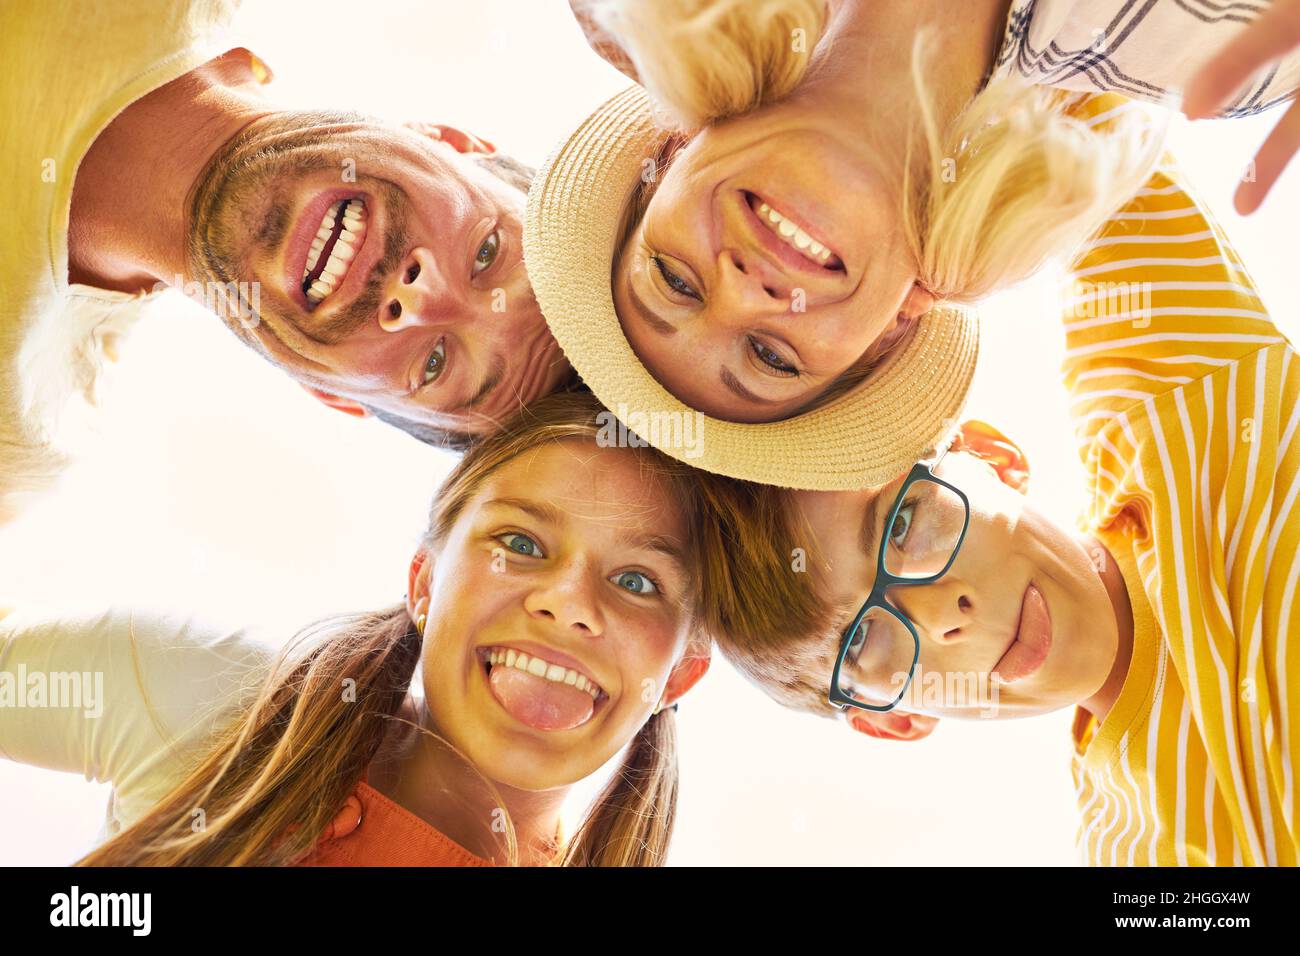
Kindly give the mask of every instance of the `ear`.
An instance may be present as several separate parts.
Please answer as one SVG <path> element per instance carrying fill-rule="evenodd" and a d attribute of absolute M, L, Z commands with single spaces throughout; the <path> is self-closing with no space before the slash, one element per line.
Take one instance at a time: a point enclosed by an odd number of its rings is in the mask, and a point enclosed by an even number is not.
<path fill-rule="evenodd" d="M 985 461 L 993 467 L 1004 484 L 1022 493 L 1028 492 L 1029 466 L 1023 451 L 1010 439 L 993 426 L 981 421 L 971 420 L 962 424 L 953 449 L 968 452 Z"/>
<path fill-rule="evenodd" d="M 914 326 L 919 318 L 933 308 L 936 301 L 935 296 L 915 281 L 903 302 L 894 321 L 870 346 L 864 358 L 873 363 L 887 356 L 905 337 Z"/>
<path fill-rule="evenodd" d="M 912 286 L 905 297 L 899 311 L 900 316 L 911 319 L 918 318 L 933 309 L 937 301 L 936 296 L 917 281 Z"/>
<path fill-rule="evenodd" d="M 880 739 L 906 741 L 920 740 L 928 736 L 938 724 L 938 718 L 896 710 L 880 713 L 853 708 L 847 716 L 849 726 L 856 731 Z"/>
<path fill-rule="evenodd" d="M 429 591 L 432 572 L 435 562 L 430 552 L 422 547 L 414 554 L 408 569 L 407 608 L 412 620 L 417 620 L 420 614 L 427 614 L 431 600 Z"/>
<path fill-rule="evenodd" d="M 669 706 L 694 686 L 707 672 L 711 663 L 712 641 L 691 641 L 681 658 L 670 673 L 665 688 L 663 696 L 664 706 Z"/>
<path fill-rule="evenodd" d="M 401 125 L 431 139 L 445 143 L 461 153 L 481 153 L 488 154 L 496 152 L 495 145 L 482 138 L 448 125 L 428 123 L 421 121 L 410 121 Z"/>
<path fill-rule="evenodd" d="M 355 401 L 315 387 L 300 383 L 302 388 L 319 401 L 327 406 L 352 416 L 360 418 L 370 417 L 371 413 L 366 407 Z"/>

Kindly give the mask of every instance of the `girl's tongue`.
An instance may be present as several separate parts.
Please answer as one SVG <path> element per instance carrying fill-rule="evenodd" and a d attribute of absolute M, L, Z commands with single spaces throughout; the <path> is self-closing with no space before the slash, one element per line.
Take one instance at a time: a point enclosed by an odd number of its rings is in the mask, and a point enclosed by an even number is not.
<path fill-rule="evenodd" d="M 539 730 L 565 730 L 574 728 L 586 722 L 592 715 L 595 702 L 589 692 L 508 666 L 492 666 L 489 678 L 489 685 L 498 702 L 513 716 L 524 724 Z"/>

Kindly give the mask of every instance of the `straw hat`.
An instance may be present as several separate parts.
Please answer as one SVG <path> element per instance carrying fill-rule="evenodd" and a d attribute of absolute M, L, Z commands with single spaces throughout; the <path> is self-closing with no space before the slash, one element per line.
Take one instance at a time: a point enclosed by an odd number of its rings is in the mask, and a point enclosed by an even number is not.
<path fill-rule="evenodd" d="M 638 439 L 698 468 L 735 478 L 799 489 L 848 490 L 885 484 L 927 455 L 954 431 L 975 370 L 978 350 L 977 316 L 964 308 L 940 307 L 921 317 L 912 331 L 861 384 L 828 404 L 801 415 L 773 423 L 737 423 L 709 417 L 688 407 L 659 384 L 637 358 L 620 327 L 611 292 L 611 267 L 622 216 L 639 181 L 645 159 L 656 156 L 667 134 L 653 122 L 651 100 L 637 85 L 605 102 L 552 154 L 530 189 L 524 235 L 525 264 L 541 309 L 558 344 L 591 391 L 627 428 L 610 429 L 610 437 Z"/>

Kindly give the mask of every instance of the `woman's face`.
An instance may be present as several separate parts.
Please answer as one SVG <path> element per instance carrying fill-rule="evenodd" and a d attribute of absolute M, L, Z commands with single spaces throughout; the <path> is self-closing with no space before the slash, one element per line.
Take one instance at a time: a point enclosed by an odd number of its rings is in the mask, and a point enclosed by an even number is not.
<path fill-rule="evenodd" d="M 1005 485 L 990 465 L 969 454 L 954 452 L 944 458 L 935 474 L 964 491 L 970 502 L 970 524 L 954 563 L 944 576 L 932 584 L 889 588 L 886 598 L 914 623 L 920 642 L 920 656 L 912 682 L 899 709 L 937 717 L 1016 717 L 1044 713 L 1084 701 L 1104 684 L 1115 660 L 1118 643 L 1116 613 L 1098 571 L 1105 554 L 1091 553 L 1081 541 L 1026 504 L 1023 496 Z M 871 591 L 875 578 L 880 537 L 903 477 L 878 490 L 842 493 L 797 492 L 798 505 L 812 527 L 820 554 L 829 565 L 835 600 L 854 610 L 836 624 L 841 633 Z M 908 497 L 890 536 L 890 559 L 903 566 L 920 518 L 907 508 Z M 838 632 L 825 650 L 827 686 L 841 636 Z M 870 635 L 860 652 L 869 658 Z M 994 671 L 1006 682 L 991 682 Z"/>
<path fill-rule="evenodd" d="M 900 227 L 898 184 L 885 181 L 872 157 L 821 109 L 805 109 L 796 98 L 705 129 L 673 157 L 642 218 L 622 249 L 613 278 L 613 295 L 624 333 L 637 355 L 660 383 L 691 408 L 731 421 L 762 422 L 786 418 L 849 370 L 900 317 L 923 314 L 933 301 L 916 286 L 916 270 Z"/>
<path fill-rule="evenodd" d="M 637 452 L 601 447 L 586 439 L 566 439 L 526 452 L 493 473 L 480 487 L 418 579 L 414 593 L 428 592 L 423 668 L 426 703 L 437 729 L 489 778 L 510 786 L 535 791 L 565 786 L 591 775 L 632 739 L 667 689 L 670 696 L 684 688 L 669 681 L 690 637 L 684 523 L 662 480 L 647 472 Z"/>

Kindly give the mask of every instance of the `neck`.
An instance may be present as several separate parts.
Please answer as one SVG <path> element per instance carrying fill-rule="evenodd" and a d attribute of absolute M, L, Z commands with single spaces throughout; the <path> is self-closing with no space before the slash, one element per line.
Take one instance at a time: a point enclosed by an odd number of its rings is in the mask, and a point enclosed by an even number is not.
<path fill-rule="evenodd" d="M 492 781 L 495 794 L 485 783 L 482 775 L 443 741 L 415 731 L 409 724 L 398 723 L 393 743 L 372 762 L 368 780 L 371 785 L 469 851 L 499 864 L 508 862 L 502 809 L 515 831 L 520 865 L 544 865 L 551 861 L 563 803 L 570 789 L 566 787 L 537 792 L 520 790 Z M 409 701 L 400 715 L 442 738 L 423 702 Z"/>
<path fill-rule="evenodd" d="M 913 102 L 913 60 L 916 37 L 925 35 L 925 60 L 921 65 L 940 129 L 944 129 L 979 91 L 991 70 L 1002 40 L 1012 0 L 887 0 L 831 0 L 824 55 L 806 84 L 816 92 L 812 100 L 841 115 L 869 115 L 875 140 L 897 142 L 907 135 L 917 117 Z"/>
<path fill-rule="evenodd" d="M 189 192 L 215 151 L 250 122 L 271 112 L 263 100 L 246 51 L 234 51 L 157 89 L 128 106 L 97 138 L 79 166 L 74 184 L 68 235 L 69 281 L 126 292 L 146 291 L 186 273 L 186 223 Z"/>
<path fill-rule="evenodd" d="M 1103 721 L 1117 700 L 1127 676 L 1132 654 L 1134 626 L 1132 610 L 1124 577 L 1114 558 L 1101 542 L 1089 537 L 1082 540 L 1084 549 L 1094 557 L 1094 563 L 1109 598 L 1118 634 L 1115 654 L 1109 674 L 1099 690 L 1078 704 L 1093 714 L 1099 722 Z"/>

